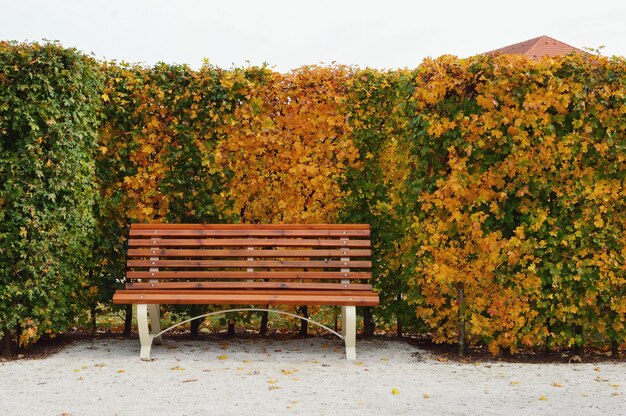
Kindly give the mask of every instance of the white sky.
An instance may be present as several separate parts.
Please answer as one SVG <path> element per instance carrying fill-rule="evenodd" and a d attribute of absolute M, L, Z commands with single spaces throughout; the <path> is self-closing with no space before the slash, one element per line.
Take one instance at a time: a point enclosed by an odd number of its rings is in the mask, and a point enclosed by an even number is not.
<path fill-rule="evenodd" d="M 377 0 L 308 0 L 219 0 L 0 0 L 0 40 L 37 41 L 44 39 L 57 40 L 67 47 L 75 47 L 99 58 L 114 59 L 151 65 L 157 62 L 186 63 L 199 68 L 203 58 L 222 68 L 267 63 L 279 71 L 286 71 L 304 65 L 336 62 L 342 64 L 379 68 L 417 67 L 423 58 L 450 54 L 466 57 L 546 34 L 578 48 L 605 46 L 602 54 L 626 56 L 626 0 L 441 0 L 427 1 Z"/>

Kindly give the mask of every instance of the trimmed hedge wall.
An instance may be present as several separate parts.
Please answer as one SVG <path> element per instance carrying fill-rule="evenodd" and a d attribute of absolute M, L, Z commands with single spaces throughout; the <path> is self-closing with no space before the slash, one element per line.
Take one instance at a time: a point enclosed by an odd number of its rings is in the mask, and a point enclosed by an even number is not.
<path fill-rule="evenodd" d="M 91 59 L 55 46 L 4 44 L 0 60 L 2 152 L 20 160 L 3 157 L 1 174 L 8 178 L 2 190 L 2 251 L 17 257 L 25 256 L 40 267 L 42 257 L 31 257 L 32 248 L 57 240 L 34 232 L 28 215 L 43 215 L 47 230 L 59 229 L 58 221 L 76 218 L 60 209 L 72 200 L 72 213 L 82 213 L 75 227 L 64 227 L 70 245 L 51 245 L 44 257 L 66 265 L 54 271 L 72 284 L 57 289 L 65 301 L 54 305 L 64 317 L 83 307 L 109 307 L 111 292 L 121 285 L 128 223 L 140 221 L 237 222 L 364 222 L 372 225 L 374 248 L 374 284 L 381 293 L 381 307 L 363 311 L 368 334 L 376 324 L 396 325 L 398 331 L 431 332 L 437 342 L 485 344 L 495 353 L 525 347 L 581 347 L 586 340 L 615 348 L 626 339 L 625 193 L 626 157 L 626 64 L 623 58 L 575 56 L 535 61 L 516 56 L 429 59 L 415 70 L 382 71 L 341 66 L 303 67 L 283 75 L 260 66 L 225 70 L 207 65 L 196 71 L 186 66 L 162 64 L 149 68 L 107 62 L 98 70 Z M 39 321 L 51 305 L 37 299 L 38 308 L 14 310 L 4 329 L 19 331 L 22 343 L 36 339 L 44 330 L 63 330 L 62 320 L 46 326 Z M 50 158 L 39 139 L 47 134 L 74 144 L 67 160 Z M 0 301 L 10 305 L 20 284 L 9 262 L 1 264 L 6 287 L 1 289 Z M 49 172 L 48 160 L 64 166 L 53 184 L 43 178 L 34 189 L 23 179 Z M 48 54 L 44 64 L 59 79 L 31 77 L 43 50 Z M 75 179 L 61 198 L 48 196 L 71 173 Z M 35 291 L 48 287 L 41 274 L 27 281 Z M 99 190 L 94 208 L 96 227 L 91 229 L 92 188 Z M 94 129 L 100 119 L 94 177 L 93 172 Z M 37 204 L 31 203 L 19 186 L 36 191 Z M 78 287 L 93 287 L 85 297 L 71 297 Z M 38 105 L 40 99 L 64 105 Z"/>
<path fill-rule="evenodd" d="M 97 129 L 100 123 L 100 97 L 103 75 L 95 61 L 72 49 L 65 49 L 55 44 L 29 45 L 1 42 L 0 47 L 0 328 L 7 337 L 16 332 L 19 345 L 26 345 L 39 338 L 41 334 L 60 331 L 75 323 L 75 315 L 80 315 L 85 307 L 86 293 L 95 292 L 95 288 L 90 289 L 87 271 L 91 261 L 91 246 L 94 223 L 92 212 L 95 194 L 94 171 L 94 153 L 97 142 Z"/>

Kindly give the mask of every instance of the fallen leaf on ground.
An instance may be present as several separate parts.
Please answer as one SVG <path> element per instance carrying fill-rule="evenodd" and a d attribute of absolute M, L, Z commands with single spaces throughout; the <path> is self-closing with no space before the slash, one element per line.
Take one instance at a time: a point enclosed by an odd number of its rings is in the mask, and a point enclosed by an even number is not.
<path fill-rule="evenodd" d="M 229 358 L 227 355 L 221 355 L 217 357 L 217 358 L 221 360 L 225 360 Z"/>
<path fill-rule="evenodd" d="M 621 386 L 618 384 L 610 384 L 610 387 L 617 388 Z"/>
<path fill-rule="evenodd" d="M 359 361 L 353 363 L 356 365 L 363 365 L 363 362 Z"/>
<path fill-rule="evenodd" d="M 267 388 L 270 390 L 274 390 L 281 389 L 281 387 L 273 385 L 272 385 Z"/>
<path fill-rule="evenodd" d="M 559 383 L 554 382 L 553 384 L 552 382 L 552 386 L 557 387 L 563 387 L 563 385 Z"/>
<path fill-rule="evenodd" d="M 181 371 L 185 370 L 185 368 L 178 366 L 174 366 L 176 367 L 172 367 L 171 370 L 176 371 Z"/>
<path fill-rule="evenodd" d="M 96 367 L 100 367 L 100 368 L 105 366 L 105 364 L 103 363 L 99 363 L 94 365 Z"/>
<path fill-rule="evenodd" d="M 599 367 L 595 367 L 594 370 L 595 371 L 599 372 L 600 370 L 601 372 L 601 368 Z"/>
<path fill-rule="evenodd" d="M 512 381 L 511 380 L 510 385 L 517 385 L 521 383 L 518 381 Z"/>
<path fill-rule="evenodd" d="M 183 379 L 183 383 L 195 382 L 199 380 L 198 379 L 192 378 L 184 380 Z"/>
<path fill-rule="evenodd" d="M 273 384 L 277 383 L 277 380 L 275 379 L 270 379 L 266 382 L 269 384 Z"/>
<path fill-rule="evenodd" d="M 291 370 L 287 369 L 283 369 L 281 370 L 284 375 L 290 375 L 295 373 L 299 371 L 300 370 L 294 369 Z"/>
<path fill-rule="evenodd" d="M 439 357 L 436 359 L 440 362 L 447 362 L 448 360 L 448 358 L 444 357 Z"/>
<path fill-rule="evenodd" d="M 397 395 L 399 394 L 399 390 L 397 388 L 393 388 L 391 392 L 393 395 Z"/>
<path fill-rule="evenodd" d="M 543 401 L 547 401 L 548 399 L 547 397 L 542 395 L 542 396 L 539 397 L 538 400 Z"/>
<path fill-rule="evenodd" d="M 430 397 L 429 394 L 424 393 L 423 395 L 422 395 L 424 399 L 428 399 Z"/>
<path fill-rule="evenodd" d="M 123 369 L 119 369 L 118 371 L 117 369 L 117 373 L 123 373 L 127 372 Z"/>
<path fill-rule="evenodd" d="M 599 376 L 598 375 L 595 379 L 595 381 L 600 382 L 607 382 L 608 380 L 609 379 L 602 378 Z"/>

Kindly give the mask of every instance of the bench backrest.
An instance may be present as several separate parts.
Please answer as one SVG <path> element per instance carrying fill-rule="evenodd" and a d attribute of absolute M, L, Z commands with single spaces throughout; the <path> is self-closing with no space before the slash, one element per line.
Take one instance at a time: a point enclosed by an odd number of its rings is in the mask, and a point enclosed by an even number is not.
<path fill-rule="evenodd" d="M 355 224 L 344 225 L 336 224 L 292 225 L 273 224 L 132 224 L 128 243 L 126 289 L 252 289 L 364 289 L 371 276 L 371 250 L 369 225 Z"/>

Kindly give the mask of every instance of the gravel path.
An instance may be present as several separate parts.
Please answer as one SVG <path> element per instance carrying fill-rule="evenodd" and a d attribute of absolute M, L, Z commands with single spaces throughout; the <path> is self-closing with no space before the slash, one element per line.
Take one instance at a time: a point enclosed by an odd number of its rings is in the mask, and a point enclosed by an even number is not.
<path fill-rule="evenodd" d="M 283 341 L 266 339 L 222 341 L 201 341 L 167 340 L 164 346 L 153 346 L 152 363 L 138 360 L 138 340 L 103 340 L 78 342 L 45 359 L 16 361 L 0 363 L 0 415 L 217 415 L 289 415 L 604 415 L 626 415 L 626 363 L 578 364 L 524 364 L 492 363 L 462 364 L 442 361 L 404 342 L 373 340 L 357 340 L 357 362 L 345 361 L 339 340 L 312 339 Z"/>

